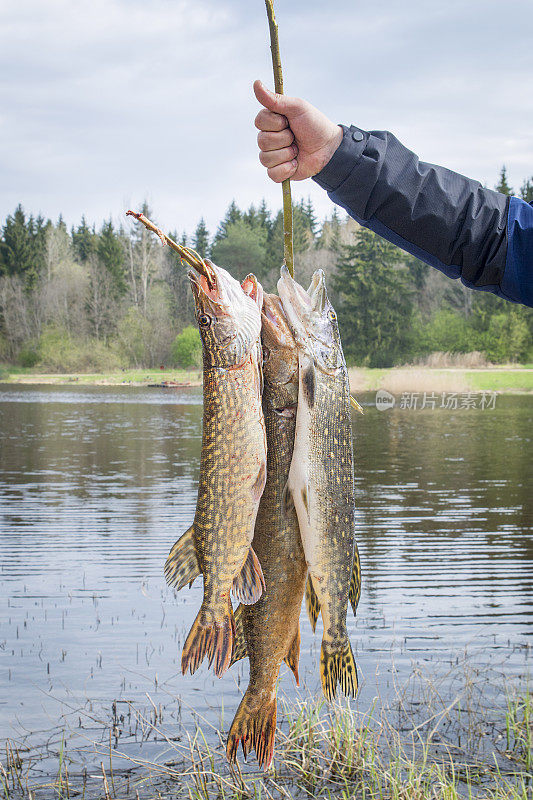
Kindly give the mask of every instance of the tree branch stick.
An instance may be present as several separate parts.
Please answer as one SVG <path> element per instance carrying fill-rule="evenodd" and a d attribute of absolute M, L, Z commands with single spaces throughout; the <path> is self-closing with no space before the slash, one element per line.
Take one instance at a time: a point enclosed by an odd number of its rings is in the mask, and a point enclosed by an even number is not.
<path fill-rule="evenodd" d="M 132 216 L 140 222 L 149 230 L 156 234 L 164 245 L 168 245 L 179 254 L 180 258 L 185 261 L 197 271 L 205 277 L 210 288 L 213 288 L 216 284 L 214 272 L 210 264 L 203 259 L 197 252 L 190 248 L 178 244 L 141 213 L 128 210 L 125 216 Z"/>
<path fill-rule="evenodd" d="M 283 205 L 284 243 L 284 259 L 287 267 L 292 277 L 294 273 L 293 230 L 293 218 L 290 179 L 286 179 L 282 183 Z M 283 81 L 281 61 L 279 46 L 278 27 L 276 22 L 273 4 L 273 0 L 265 0 L 269 26 L 275 91 L 278 94 L 283 94 Z"/>

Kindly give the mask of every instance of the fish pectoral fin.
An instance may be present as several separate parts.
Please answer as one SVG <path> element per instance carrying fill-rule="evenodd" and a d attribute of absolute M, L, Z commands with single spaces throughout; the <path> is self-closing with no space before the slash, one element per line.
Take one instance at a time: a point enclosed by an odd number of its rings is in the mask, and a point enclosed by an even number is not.
<path fill-rule="evenodd" d="M 352 572 L 349 590 L 349 601 L 353 611 L 354 616 L 355 616 L 361 593 L 361 571 L 359 553 L 357 545 L 355 543 L 355 548 Z"/>
<path fill-rule="evenodd" d="M 188 583 L 190 585 L 201 572 L 195 547 L 194 540 L 194 530 L 192 525 L 177 541 L 173 546 L 165 563 L 164 572 L 167 583 L 179 591 Z"/>
<path fill-rule="evenodd" d="M 254 604 L 261 596 L 265 588 L 265 584 L 262 569 L 259 561 L 252 547 L 250 547 L 247 556 L 239 573 L 234 577 L 232 589 L 235 598 L 240 602 L 246 605 Z"/>
<path fill-rule="evenodd" d="M 244 634 L 243 617 L 243 605 L 241 603 L 234 612 L 235 630 L 235 634 L 233 650 L 230 666 L 231 666 L 238 661 L 248 656 L 248 650 Z"/>
<path fill-rule="evenodd" d="M 284 659 L 285 662 L 293 672 L 295 677 L 296 685 L 299 686 L 299 675 L 298 671 L 300 648 L 300 630 L 299 621 L 298 621 L 295 635 L 289 647 L 287 654 Z"/>
<path fill-rule="evenodd" d="M 306 608 L 313 632 L 315 632 L 317 622 L 320 612 L 321 605 L 312 583 L 311 575 L 308 575 L 305 592 Z"/>
<path fill-rule="evenodd" d="M 295 506 L 292 491 L 287 482 L 283 490 L 282 495 L 282 508 L 283 514 L 286 519 L 292 514 L 295 509 Z"/>

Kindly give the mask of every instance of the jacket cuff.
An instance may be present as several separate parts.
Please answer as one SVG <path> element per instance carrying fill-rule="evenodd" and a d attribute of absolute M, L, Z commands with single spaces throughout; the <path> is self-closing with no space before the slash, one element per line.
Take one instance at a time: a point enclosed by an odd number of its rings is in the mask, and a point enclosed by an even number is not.
<path fill-rule="evenodd" d="M 347 127 L 341 124 L 344 133 L 341 143 L 325 167 L 313 177 L 314 181 L 328 192 L 335 191 L 348 176 L 363 153 L 369 136 L 368 132 L 354 126 Z"/>

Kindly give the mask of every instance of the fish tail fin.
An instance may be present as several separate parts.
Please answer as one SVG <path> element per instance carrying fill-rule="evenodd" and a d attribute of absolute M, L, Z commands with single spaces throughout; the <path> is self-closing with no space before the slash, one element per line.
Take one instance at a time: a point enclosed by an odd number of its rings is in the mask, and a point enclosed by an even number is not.
<path fill-rule="evenodd" d="M 277 705 L 275 696 L 264 701 L 258 706 L 249 702 L 248 689 L 241 701 L 228 735 L 226 751 L 228 760 L 233 763 L 235 762 L 239 744 L 241 744 L 245 761 L 251 749 L 255 750 L 257 761 L 265 772 L 270 766 L 273 758 L 277 713 Z"/>
<path fill-rule="evenodd" d="M 305 592 L 306 606 L 308 615 L 313 632 L 315 632 L 317 622 L 320 612 L 321 605 L 313 586 L 312 580 L 310 575 L 308 575 Z"/>
<path fill-rule="evenodd" d="M 320 660 L 320 675 L 323 692 L 328 701 L 334 700 L 336 694 L 337 684 L 339 683 L 344 694 L 349 697 L 355 697 L 358 688 L 357 669 L 350 643 L 347 635 L 340 645 L 335 645 L 323 639 Z"/>
<path fill-rule="evenodd" d="M 361 569 L 359 553 L 357 545 L 355 543 L 355 548 L 352 572 L 349 590 L 349 601 L 353 611 L 354 616 L 355 616 L 361 593 Z"/>
<path fill-rule="evenodd" d="M 183 675 L 189 670 L 193 675 L 207 654 L 210 666 L 214 663 L 215 674 L 221 678 L 230 665 L 235 635 L 235 623 L 231 603 L 228 597 L 228 603 L 223 615 L 218 619 L 213 618 L 213 614 L 208 616 L 202 606 L 190 630 L 182 652 L 181 665 Z"/>
<path fill-rule="evenodd" d="M 248 656 L 248 652 L 247 645 L 244 634 L 243 613 L 243 605 L 241 603 L 234 612 L 235 632 L 234 643 L 230 667 L 239 660 Z"/>
<path fill-rule="evenodd" d="M 260 563 L 252 547 L 250 547 L 247 556 L 239 573 L 234 579 L 232 589 L 235 598 L 241 603 L 248 605 L 254 604 L 261 596 L 265 587 L 264 577 Z"/>
<path fill-rule="evenodd" d="M 300 630 L 299 621 L 298 621 L 295 635 L 291 643 L 287 654 L 284 659 L 286 663 L 293 672 L 295 677 L 296 685 L 299 686 L 299 675 L 298 670 L 300 650 Z"/>
<path fill-rule="evenodd" d="M 164 573 L 167 583 L 178 591 L 184 587 L 188 582 L 190 586 L 194 580 L 201 572 L 194 543 L 193 530 L 192 525 L 176 542 L 171 549 L 164 566 Z"/>

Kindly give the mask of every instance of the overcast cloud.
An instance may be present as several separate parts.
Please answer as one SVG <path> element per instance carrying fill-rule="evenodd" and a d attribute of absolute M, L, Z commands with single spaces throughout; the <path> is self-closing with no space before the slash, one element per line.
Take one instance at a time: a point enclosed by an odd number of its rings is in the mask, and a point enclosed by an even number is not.
<path fill-rule="evenodd" d="M 272 86 L 267 24 L 263 0 L 92 0 L 0 0 L 0 133 L 2 142 L 0 212 L 2 218 L 21 202 L 28 212 L 56 218 L 61 211 L 69 224 L 77 222 L 83 213 L 97 223 L 110 215 L 119 222 L 125 209 L 148 199 L 159 224 L 191 232 L 202 215 L 212 231 L 233 197 L 243 207 L 264 197 L 273 209 L 281 205 L 281 189 L 270 182 L 258 161 L 253 120 L 258 108 L 250 86 L 257 76 Z M 372 129 L 390 129 L 424 159 L 446 165 L 492 186 L 504 162 L 516 191 L 525 177 L 533 174 L 533 5 L 530 0 L 421 2 L 407 0 L 376 3 L 344 0 L 276 0 L 286 92 L 306 97 L 336 121 Z M 311 181 L 293 184 L 295 197 L 311 195 L 321 217 L 332 210 L 327 196 Z"/>

